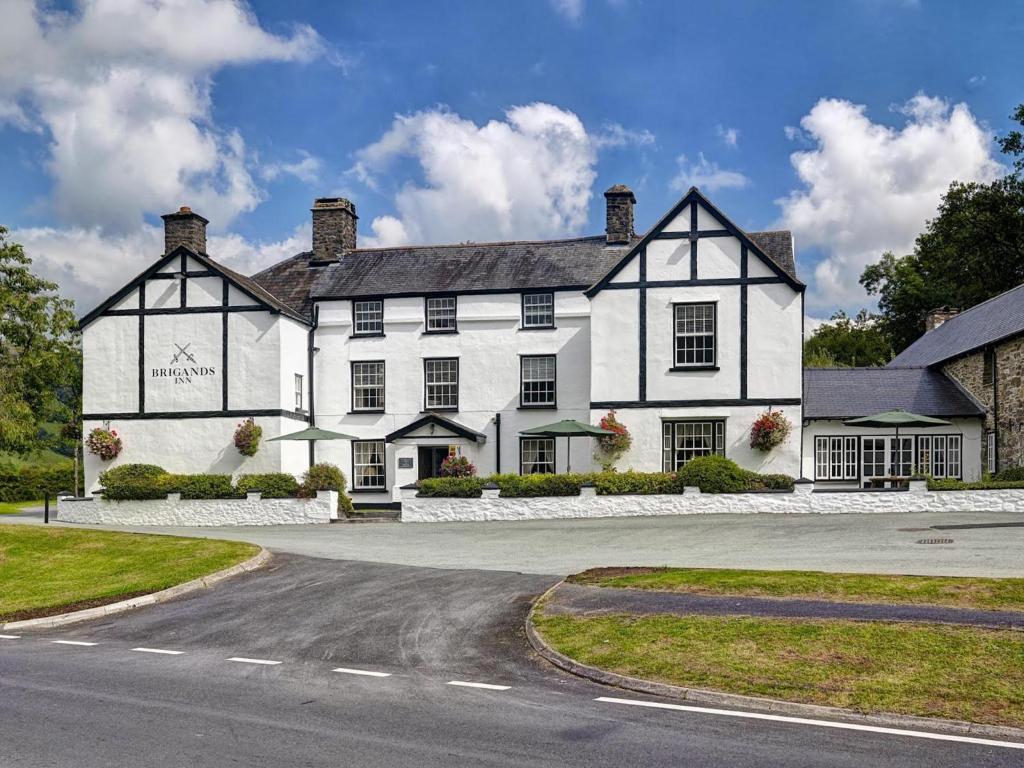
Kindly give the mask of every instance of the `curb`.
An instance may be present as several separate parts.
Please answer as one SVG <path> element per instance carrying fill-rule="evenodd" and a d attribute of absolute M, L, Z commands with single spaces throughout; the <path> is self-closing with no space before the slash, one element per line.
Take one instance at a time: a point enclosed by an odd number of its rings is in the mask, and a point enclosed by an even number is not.
<path fill-rule="evenodd" d="M 271 559 L 271 553 L 262 547 L 255 556 L 236 565 L 157 592 L 93 608 L 45 617 L 8 622 L 0 625 L 0 629 L 6 630 L 56 627 L 120 613 L 140 607 L 165 602 L 189 593 L 208 588 L 225 579 L 261 568 Z"/>
<path fill-rule="evenodd" d="M 792 702 L 691 688 L 649 681 L 618 674 L 580 663 L 552 648 L 535 629 L 533 622 L 534 613 L 547 596 L 562 584 L 563 580 L 546 591 L 533 602 L 525 620 L 526 635 L 533 649 L 545 660 L 566 672 L 601 684 L 635 692 L 701 704 L 743 709 L 757 712 L 823 719 L 837 719 L 870 725 L 895 728 L 933 731 L 943 733 L 1024 741 L 1024 729 L 1005 726 L 994 726 L 962 721 L 886 713 L 866 713 L 850 709 Z"/>

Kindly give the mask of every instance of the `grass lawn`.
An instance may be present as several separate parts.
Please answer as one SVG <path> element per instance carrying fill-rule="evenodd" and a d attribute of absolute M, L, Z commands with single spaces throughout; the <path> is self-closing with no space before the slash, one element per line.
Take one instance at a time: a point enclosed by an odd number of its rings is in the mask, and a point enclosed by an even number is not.
<path fill-rule="evenodd" d="M 923 604 L 992 610 L 1024 610 L 1024 579 L 998 578 L 908 576 L 816 572 L 812 571 L 777 571 L 671 568 L 599 568 L 571 576 L 568 581 L 580 584 L 688 593 L 819 599 L 852 602 Z"/>
<path fill-rule="evenodd" d="M 43 499 L 33 501 L 5 502 L 0 502 L 0 515 L 5 514 L 12 514 L 18 512 L 27 507 L 38 506 L 43 506 Z M 56 509 L 56 502 L 51 500 L 52 509 L 51 511 L 55 513 Z"/>
<path fill-rule="evenodd" d="M 595 617 L 546 616 L 540 611 L 534 616 L 536 627 L 553 647 L 578 661 L 622 674 L 684 686 L 848 708 L 957 719 L 996 725 L 1024 726 L 1024 632 L 933 625 L 838 621 L 765 619 L 744 617 L 605 616 Z"/>
<path fill-rule="evenodd" d="M 240 542 L 21 525 L 0 525 L 0 620 L 13 620 L 48 615 L 102 604 L 163 589 L 230 566 L 256 554 L 258 547 Z"/>

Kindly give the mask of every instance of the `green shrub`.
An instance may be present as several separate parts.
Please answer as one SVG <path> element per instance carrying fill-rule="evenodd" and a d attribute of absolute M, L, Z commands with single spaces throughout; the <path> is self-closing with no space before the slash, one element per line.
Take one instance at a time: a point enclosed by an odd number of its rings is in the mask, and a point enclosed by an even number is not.
<path fill-rule="evenodd" d="M 251 491 L 260 491 L 263 498 L 285 498 L 298 496 L 299 484 L 293 475 L 286 473 L 263 473 L 259 474 L 245 474 L 238 477 L 235 484 L 236 495 L 242 496 Z"/>
<path fill-rule="evenodd" d="M 488 480 L 482 478 L 470 476 L 471 477 L 444 477 L 424 479 L 419 482 L 419 490 L 417 495 L 423 497 L 476 498 L 481 497 L 483 487 Z"/>
<path fill-rule="evenodd" d="M 98 477 L 98 481 L 101 487 L 126 481 L 149 478 L 153 478 L 168 474 L 164 468 L 150 464 L 130 463 L 117 466 L 101 472 Z"/>
<path fill-rule="evenodd" d="M 579 495 L 581 486 L 587 482 L 593 482 L 596 477 L 595 473 L 569 473 L 567 474 L 541 474 L 521 475 L 505 474 L 493 476 L 489 479 L 497 484 L 500 489 L 500 496 L 509 498 L 522 497 L 555 496 L 572 496 Z"/>
<path fill-rule="evenodd" d="M 8 463 L 0 464 L 0 502 L 30 501 L 42 498 L 46 494 L 54 496 L 61 491 L 75 491 L 74 464 L 70 462 L 42 466 L 28 465 L 18 468 Z M 82 488 L 84 484 L 80 468 L 78 488 Z"/>
<path fill-rule="evenodd" d="M 999 482 L 1011 482 L 1024 481 L 1024 467 L 1014 467 L 1010 468 L 1007 468 L 997 473 L 993 479 Z"/>
<path fill-rule="evenodd" d="M 234 497 L 235 491 L 230 475 L 224 474 L 168 474 L 156 479 L 157 484 L 163 487 L 165 493 L 180 493 L 182 499 L 221 499 Z"/>
<path fill-rule="evenodd" d="M 161 499 L 165 498 L 168 492 L 164 481 L 169 475 L 164 474 L 156 477 L 143 477 L 126 479 L 118 482 L 105 484 L 103 492 L 103 498 L 111 500 L 140 500 Z"/>
<path fill-rule="evenodd" d="M 346 492 L 346 480 L 342 471 L 335 465 L 328 463 L 319 463 L 312 466 L 304 473 L 298 495 L 308 497 L 314 497 L 317 491 L 324 490 L 334 490 L 338 492 L 338 510 L 345 513 L 351 512 L 353 508 L 352 502 Z"/>
<path fill-rule="evenodd" d="M 1001 480 L 995 479 L 967 482 L 949 478 L 937 479 L 928 479 L 928 489 L 932 491 L 982 490 L 1015 489 L 1024 489 L 1024 480 Z"/>
<path fill-rule="evenodd" d="M 677 471 L 677 477 L 680 485 L 689 487 L 696 486 L 704 493 L 733 493 L 748 490 L 750 486 L 748 471 L 743 469 L 733 461 L 717 454 L 693 458 Z"/>
<path fill-rule="evenodd" d="M 790 476 L 783 474 L 761 474 L 754 472 L 747 473 L 749 487 L 748 490 L 792 490 L 796 481 Z"/>
<path fill-rule="evenodd" d="M 678 481 L 677 475 L 673 473 L 658 472 L 648 473 L 630 471 L 628 472 L 603 472 L 596 475 L 594 482 L 598 495 L 645 494 L 675 494 L 682 493 L 683 487 Z"/>

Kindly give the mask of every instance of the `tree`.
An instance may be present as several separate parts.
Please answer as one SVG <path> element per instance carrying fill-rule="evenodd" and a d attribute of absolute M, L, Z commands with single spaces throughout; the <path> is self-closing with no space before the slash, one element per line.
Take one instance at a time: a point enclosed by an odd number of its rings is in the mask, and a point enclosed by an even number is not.
<path fill-rule="evenodd" d="M 57 447 L 77 435 L 76 425 L 80 406 L 81 358 L 72 301 L 56 295 L 57 285 L 32 273 L 30 259 L 19 244 L 8 241 L 6 228 L 0 226 L 0 449 L 24 454 L 43 447 Z M 42 427 L 53 421 L 62 426 L 56 435 Z"/>
<path fill-rule="evenodd" d="M 1018 130 L 998 139 L 1003 151 L 1016 159 L 1014 172 L 989 184 L 953 182 L 941 201 L 936 218 L 928 221 L 924 232 L 918 236 L 913 253 L 901 257 L 888 252 L 864 270 L 859 280 L 870 295 L 878 295 L 879 329 L 891 339 L 895 351 L 902 351 L 922 334 L 924 317 L 930 310 L 943 306 L 964 309 L 988 299 L 1024 282 L 1024 174 L 1024 135 Z M 1024 127 L 1024 107 L 1022 103 L 1012 116 Z"/>
<path fill-rule="evenodd" d="M 860 367 L 885 365 L 893 356 L 891 343 L 879 326 L 876 318 L 863 309 L 852 319 L 841 311 L 834 314 L 830 322 L 822 324 L 804 344 L 804 364 L 808 367 Z"/>

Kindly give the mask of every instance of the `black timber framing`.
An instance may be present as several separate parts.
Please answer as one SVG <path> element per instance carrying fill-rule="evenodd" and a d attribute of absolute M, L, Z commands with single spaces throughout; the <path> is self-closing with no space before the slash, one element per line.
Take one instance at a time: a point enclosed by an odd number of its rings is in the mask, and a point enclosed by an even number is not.
<path fill-rule="evenodd" d="M 86 413 L 81 416 L 82 420 L 99 421 L 121 420 L 125 421 L 138 420 L 216 418 L 274 417 L 278 416 L 308 422 L 309 418 L 308 413 L 291 411 L 286 409 L 236 409 L 229 410 L 186 411 L 166 412 L 144 412 Z"/>
<path fill-rule="evenodd" d="M 733 286 L 744 285 L 781 284 L 787 282 L 779 278 L 771 277 L 753 277 L 737 278 L 720 278 L 665 280 L 634 281 L 626 282 L 612 283 L 601 290 L 613 290 L 636 289 L 642 287 L 650 288 L 669 287 Z"/>
<path fill-rule="evenodd" d="M 761 406 L 801 405 L 801 398 L 753 398 L 737 399 L 714 399 L 623 401 L 593 401 L 589 404 L 591 409 L 622 409 L 678 407 L 682 408 L 697 407 Z"/>
<path fill-rule="evenodd" d="M 639 270 L 640 286 L 638 292 L 638 358 L 639 362 L 638 369 L 638 397 L 639 401 L 645 401 L 647 396 L 647 290 L 646 269 L 647 265 L 646 248 L 639 252 Z"/>
<path fill-rule="evenodd" d="M 690 204 L 690 229 L 689 233 L 690 251 L 690 279 L 695 281 L 698 277 L 698 247 L 697 243 L 699 238 L 697 221 L 698 219 L 698 206 Z"/>
<path fill-rule="evenodd" d="M 226 310 L 222 314 L 222 354 L 221 358 L 222 398 L 222 409 L 228 411 L 229 390 L 228 371 L 229 327 L 229 316 Z M 222 292 L 221 299 L 222 307 L 226 309 L 229 305 L 229 284 L 227 280 L 222 279 Z"/>
<path fill-rule="evenodd" d="M 458 436 L 474 440 L 475 442 L 482 443 L 486 441 L 486 435 L 435 413 L 428 413 L 420 418 L 386 435 L 384 441 L 388 443 L 407 436 L 418 429 L 429 424 L 434 425 L 447 430 Z"/>
<path fill-rule="evenodd" d="M 748 286 L 746 282 L 748 275 L 748 253 L 746 245 L 741 243 L 740 272 L 741 283 L 740 288 L 740 359 L 739 363 L 740 387 L 740 399 L 746 399 L 748 392 Z"/>
<path fill-rule="evenodd" d="M 145 413 L 145 314 L 140 314 L 138 320 L 138 409 L 139 413 Z M 146 297 L 145 282 L 140 282 L 138 292 L 140 308 L 145 308 Z"/>

